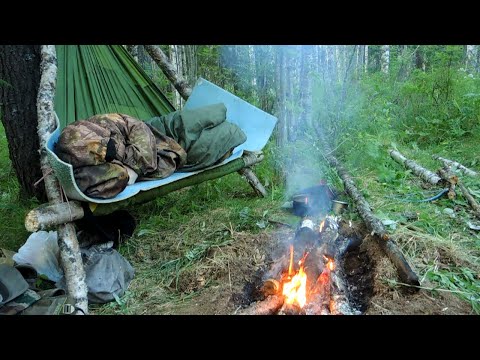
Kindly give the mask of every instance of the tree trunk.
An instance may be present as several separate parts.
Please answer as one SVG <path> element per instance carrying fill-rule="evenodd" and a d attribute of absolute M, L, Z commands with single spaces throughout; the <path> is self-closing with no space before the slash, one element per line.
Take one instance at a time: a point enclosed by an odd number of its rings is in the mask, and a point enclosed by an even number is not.
<path fill-rule="evenodd" d="M 169 62 L 168 58 L 162 50 L 158 46 L 152 45 L 144 45 L 145 50 L 146 50 L 155 62 L 156 62 L 168 79 L 169 81 L 173 83 L 176 89 L 180 94 L 184 100 L 188 99 L 191 93 L 192 89 L 186 80 L 181 75 L 176 73 L 174 66 Z"/>
<path fill-rule="evenodd" d="M 390 54 L 390 46 L 388 45 L 383 45 L 381 49 L 382 49 L 381 58 L 381 71 L 386 74 L 390 73 L 389 72 Z"/>
<path fill-rule="evenodd" d="M 468 73 L 470 74 L 474 72 L 476 68 L 476 63 L 475 65 L 476 57 L 475 51 L 477 46 L 473 45 L 466 45 L 466 56 L 465 69 L 466 67 Z"/>
<path fill-rule="evenodd" d="M 423 52 L 423 48 L 422 46 L 418 46 L 415 53 L 415 65 L 417 69 L 422 69 L 424 72 L 426 68 L 425 64 L 425 60 Z"/>
<path fill-rule="evenodd" d="M 39 141 L 36 130 L 37 124 L 37 116 L 36 101 L 40 77 L 40 45 L 0 45 L 0 117 L 4 126 L 8 144 L 10 158 L 20 186 L 20 196 L 25 199 L 34 196 L 41 201 L 46 201 L 46 195 L 43 183 L 35 187 L 34 183 L 43 176 L 40 168 Z"/>
<path fill-rule="evenodd" d="M 179 71 L 178 54 L 178 46 L 176 45 L 171 45 L 169 46 L 170 50 L 170 61 L 177 74 L 181 76 L 181 72 Z M 172 88 L 172 92 L 174 93 L 174 105 L 177 110 L 181 110 L 181 98 L 180 93 L 176 90 L 175 86 L 172 82 L 171 84 Z"/>
<path fill-rule="evenodd" d="M 301 109 L 299 129 L 305 131 L 305 127 L 311 116 L 312 100 L 312 95 L 311 88 L 312 84 L 311 79 L 311 69 L 312 45 L 302 45 L 301 50 L 301 57 L 300 80 L 300 105 Z"/>
<path fill-rule="evenodd" d="M 278 147 L 281 148 L 287 143 L 287 136 L 288 130 L 286 126 L 285 88 L 285 77 L 286 73 L 285 64 L 285 52 L 283 46 L 278 46 L 276 49 L 276 91 L 277 107 L 276 111 L 278 119 L 276 142 Z"/>
<path fill-rule="evenodd" d="M 367 73 L 368 73 L 369 57 L 369 47 L 370 46 L 366 45 L 364 47 L 364 72 Z"/>

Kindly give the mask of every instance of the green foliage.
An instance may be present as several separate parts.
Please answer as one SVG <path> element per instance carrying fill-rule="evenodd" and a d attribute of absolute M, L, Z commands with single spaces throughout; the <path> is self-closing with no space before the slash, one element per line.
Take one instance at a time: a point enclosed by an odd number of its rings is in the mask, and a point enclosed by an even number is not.
<path fill-rule="evenodd" d="M 476 274 L 471 269 L 463 267 L 448 267 L 444 269 L 430 269 L 425 273 L 426 278 L 438 284 L 439 288 L 447 289 L 458 295 L 462 298 L 471 303 L 473 309 L 477 315 L 480 315 L 480 282 Z"/>

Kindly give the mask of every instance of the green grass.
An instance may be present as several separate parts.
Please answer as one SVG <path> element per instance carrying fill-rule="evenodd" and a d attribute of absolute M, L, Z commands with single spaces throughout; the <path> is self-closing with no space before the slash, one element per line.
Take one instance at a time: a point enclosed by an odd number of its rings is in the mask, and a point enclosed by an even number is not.
<path fill-rule="evenodd" d="M 268 220 L 276 220 L 295 225 L 299 219 L 287 214 L 279 208 L 286 199 L 285 190 L 273 169 L 282 158 L 269 144 L 266 159 L 254 169 L 257 174 L 267 186 L 269 197 L 258 198 L 247 183 L 237 173 L 174 192 L 143 205 L 129 209 L 139 223 L 134 235 L 120 247 L 120 251 L 135 267 L 135 278 L 124 296 L 111 303 L 90 307 L 93 314 L 126 314 L 163 313 L 174 307 L 194 300 L 201 290 L 217 285 L 221 274 L 226 274 L 229 264 L 253 257 L 252 249 L 244 248 L 238 236 L 252 238 L 276 228 Z M 479 313 L 480 305 L 479 257 L 480 241 L 479 232 L 468 229 L 467 222 L 477 223 L 464 199 L 459 195 L 453 203 L 445 197 L 433 202 L 421 203 L 405 202 L 404 199 L 418 199 L 430 196 L 440 188 L 426 188 L 419 179 L 390 158 L 387 151 L 393 141 L 392 137 L 371 135 L 360 141 L 353 136 L 342 143 L 338 148 L 339 158 L 344 164 L 378 217 L 395 221 L 396 225 L 388 227 L 422 280 L 422 286 L 433 292 L 449 291 L 470 303 L 474 311 Z M 20 203 L 18 199 L 18 185 L 8 157 L 5 135 L 2 128 L 0 134 L 0 247 L 16 250 L 24 243 L 28 236 L 23 224 L 25 214 L 38 204 L 34 201 Z M 432 170 L 436 170 L 440 164 L 431 158 L 431 154 L 438 154 L 479 170 L 475 159 L 476 139 L 471 138 L 420 148 L 413 143 L 397 144 L 398 149 L 407 157 Z M 319 150 L 307 142 L 295 144 L 304 153 L 309 150 L 310 159 L 315 159 L 314 172 L 327 179 L 331 185 L 341 189 L 341 182 L 336 172 L 327 166 Z M 479 180 L 462 176 L 464 183 L 480 195 Z M 404 214 L 418 212 L 418 220 L 408 220 Z M 356 212 L 347 212 L 346 219 L 360 220 Z M 447 207 L 455 210 L 455 219 L 442 211 Z M 406 225 L 413 226 L 416 230 L 409 229 Z"/>
<path fill-rule="evenodd" d="M 36 206 L 38 206 L 38 202 L 34 199 L 25 201 L 21 201 L 19 197 L 19 185 L 13 168 L 10 161 L 7 143 L 3 126 L 0 122 L 0 247 L 10 250 L 17 251 L 20 246 L 24 243 L 29 235 L 24 226 L 24 219 L 27 212 Z"/>

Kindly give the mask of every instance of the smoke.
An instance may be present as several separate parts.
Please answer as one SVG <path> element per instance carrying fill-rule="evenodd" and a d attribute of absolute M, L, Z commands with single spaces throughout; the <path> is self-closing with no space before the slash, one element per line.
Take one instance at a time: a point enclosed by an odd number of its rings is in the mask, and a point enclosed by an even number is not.
<path fill-rule="evenodd" d="M 239 90 L 259 107 L 266 111 L 274 114 L 279 119 L 275 134 L 276 145 L 275 154 L 276 161 L 285 179 L 285 197 L 289 197 L 298 190 L 318 184 L 322 179 L 326 179 L 327 165 L 322 154 L 318 134 L 322 133 L 334 149 L 338 144 L 338 139 L 349 129 L 358 109 L 352 100 L 358 93 L 354 86 L 354 80 L 361 75 L 362 70 L 360 46 L 281 45 L 273 46 L 262 45 L 248 46 L 222 46 L 221 57 L 223 66 L 231 70 L 235 75 Z"/>

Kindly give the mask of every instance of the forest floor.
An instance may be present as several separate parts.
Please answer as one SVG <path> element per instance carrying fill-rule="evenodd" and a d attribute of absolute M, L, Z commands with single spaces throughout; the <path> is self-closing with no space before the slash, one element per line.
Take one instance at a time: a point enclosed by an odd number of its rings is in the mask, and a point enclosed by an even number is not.
<path fill-rule="evenodd" d="M 90 305 L 91 314 L 171 314 L 194 315 L 234 314 L 250 303 L 253 288 L 273 260 L 272 255 L 280 243 L 292 237 L 300 219 L 280 208 L 286 198 L 284 188 L 278 184 L 267 148 L 267 159 L 254 169 L 270 193 L 267 198 L 257 198 L 247 183 L 237 173 L 175 192 L 151 202 L 129 210 L 138 222 L 135 233 L 121 245 L 119 251 L 135 268 L 135 276 L 124 296 L 117 301 L 101 305 Z M 350 221 L 363 239 L 360 249 L 349 257 L 346 263 L 347 275 L 359 269 L 367 276 L 357 284 L 371 295 L 364 313 L 368 315 L 405 314 L 480 314 L 480 293 L 479 264 L 480 232 L 469 228 L 468 223 L 477 223 L 464 199 L 460 196 L 454 201 L 443 198 L 432 202 L 418 203 L 398 201 L 398 196 L 408 198 L 413 191 L 418 198 L 438 189 L 425 189 L 420 180 L 391 160 L 385 151 L 381 158 L 388 172 L 382 174 L 360 166 L 347 158 L 343 160 L 378 217 L 389 222 L 387 227 L 421 280 L 420 290 L 412 295 L 398 280 L 395 268 L 364 229 L 361 221 L 352 206 L 342 215 L 345 221 Z M 18 188 L 9 159 L 3 129 L 0 131 L 0 247 L 17 251 L 30 234 L 24 229 L 24 215 L 39 204 L 35 201 L 18 202 Z M 435 152 L 476 168 L 472 162 L 476 141 L 470 144 L 463 142 L 453 154 L 433 148 L 423 152 L 417 149 L 403 151 L 404 155 L 428 166 L 434 166 L 429 154 Z M 465 183 L 476 195 L 480 194 L 480 183 L 477 179 L 465 179 Z M 419 216 L 413 220 L 406 220 L 405 212 L 414 212 Z M 291 228 L 280 225 L 269 220 L 289 223 Z M 445 208 L 451 208 L 454 212 L 444 212 Z"/>

